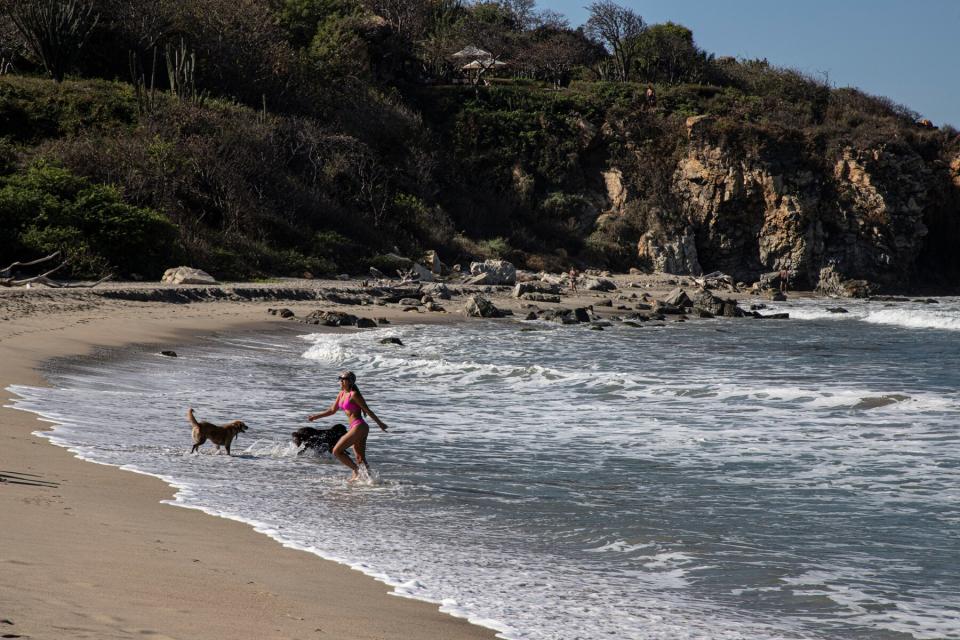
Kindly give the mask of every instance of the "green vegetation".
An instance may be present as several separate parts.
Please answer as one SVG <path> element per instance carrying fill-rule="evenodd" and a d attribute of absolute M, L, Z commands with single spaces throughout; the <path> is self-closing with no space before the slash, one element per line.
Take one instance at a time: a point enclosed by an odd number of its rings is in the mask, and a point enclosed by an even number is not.
<path fill-rule="evenodd" d="M 917 114 L 895 104 L 763 62 L 717 58 L 697 47 L 692 31 L 674 23 L 648 25 L 638 14 L 605 0 L 593 4 L 586 27 L 574 29 L 555 13 L 537 11 L 532 1 L 390 0 L 159 0 L 147 4 L 120 0 L 38 0 L 34 3 L 70 13 L 69 37 L 37 47 L 38 14 L 24 17 L 21 2 L 0 0 L 0 258 L 27 259 L 60 246 L 71 254 L 74 275 L 97 275 L 109 270 L 151 278 L 181 259 L 223 278 L 335 273 L 388 265 L 379 256 L 390 251 L 413 257 L 436 248 L 446 262 L 502 256 L 533 268 L 558 268 L 574 261 L 632 267 L 637 239 L 654 225 L 684 215 L 671 188 L 673 170 L 687 143 L 685 118 L 704 114 L 716 119 L 707 134 L 718 144 L 826 172 L 845 146 L 906 145 L 931 162 L 957 152 L 956 131 L 917 127 Z M 617 216 L 601 216 L 610 205 L 601 172 L 618 167 L 631 201 Z M 484 50 L 472 72 L 459 70 L 472 60 L 452 56 L 469 45 Z"/>
<path fill-rule="evenodd" d="M 0 226 L 6 231 L 0 238 L 0 249 L 7 255 L 44 254 L 59 250 L 69 261 L 72 275 L 82 277 L 97 277 L 105 275 L 114 266 L 127 276 L 136 272 L 158 278 L 167 259 L 174 253 L 175 228 L 168 219 L 154 211 L 125 204 L 118 190 L 112 186 L 93 184 L 64 169 L 42 163 L 28 166 L 25 171 L 0 180 Z"/>

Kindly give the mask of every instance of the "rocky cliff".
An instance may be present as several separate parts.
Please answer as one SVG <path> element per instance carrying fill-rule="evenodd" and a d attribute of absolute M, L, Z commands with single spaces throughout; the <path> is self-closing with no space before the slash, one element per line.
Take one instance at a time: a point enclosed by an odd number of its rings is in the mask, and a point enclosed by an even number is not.
<path fill-rule="evenodd" d="M 686 142 L 671 174 L 672 206 L 656 209 L 637 245 L 637 257 L 653 269 L 669 273 L 698 275 L 703 272 L 721 271 L 746 284 L 758 281 L 763 273 L 790 269 L 797 285 L 840 294 L 851 293 L 844 281 L 861 279 L 874 290 L 900 290 L 917 281 L 919 268 L 940 268 L 952 273 L 957 269 L 956 255 L 948 255 L 942 242 L 926 242 L 932 231 L 956 228 L 960 210 L 956 205 L 960 188 L 960 156 L 949 163 L 926 160 L 915 148 L 896 138 L 863 148 L 842 145 L 833 155 L 815 157 L 794 144 L 732 145 L 717 120 L 701 115 L 686 120 Z M 618 193 L 621 210 L 632 196 Z"/>

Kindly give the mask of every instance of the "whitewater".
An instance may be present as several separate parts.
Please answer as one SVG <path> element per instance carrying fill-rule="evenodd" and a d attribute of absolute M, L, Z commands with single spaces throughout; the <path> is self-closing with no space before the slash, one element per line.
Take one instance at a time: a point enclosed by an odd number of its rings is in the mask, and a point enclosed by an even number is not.
<path fill-rule="evenodd" d="M 504 321 L 335 333 L 281 332 L 241 337 L 219 334 L 171 359 L 143 351 L 50 363 L 47 388 L 16 386 L 16 407 L 41 414 L 55 429 L 40 434 L 85 459 L 159 477 L 177 488 L 174 504 L 246 522 L 284 544 L 351 566 L 393 586 L 397 595 L 425 600 L 516 640 L 597 638 L 746 639 L 803 638 L 960 639 L 960 329 L 960 300 L 943 298 L 938 304 L 804 301 L 775 304 L 761 312 L 789 312 L 791 320 L 709 320 L 639 328 L 615 322 L 603 331 L 537 322 Z M 354 370 L 365 397 L 391 430 L 372 429 L 368 449 L 373 478 L 351 486 L 347 469 L 327 456 L 297 455 L 289 434 L 336 397 L 338 370 Z M 192 405 L 200 418 L 220 423 L 240 418 L 251 427 L 233 446 L 234 455 L 191 454 L 185 412 Z M 400 338 L 404 346 L 381 343 L 387 337 Z M 317 427 L 344 420 L 341 413 Z"/>

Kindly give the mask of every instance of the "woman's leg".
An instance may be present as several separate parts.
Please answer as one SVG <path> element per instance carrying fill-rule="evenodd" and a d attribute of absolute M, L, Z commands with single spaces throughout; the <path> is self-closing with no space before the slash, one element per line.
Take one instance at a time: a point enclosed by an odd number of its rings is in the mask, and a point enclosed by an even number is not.
<path fill-rule="evenodd" d="M 356 456 L 357 465 L 364 467 L 365 469 L 369 469 L 365 456 L 366 450 L 366 443 L 369 432 L 369 428 L 366 428 L 363 437 L 361 438 L 352 445 Z"/>
<path fill-rule="evenodd" d="M 370 428 L 363 424 L 360 424 L 348 430 L 347 434 L 341 437 L 337 444 L 333 447 L 332 452 L 336 458 L 351 469 L 356 476 L 358 470 L 357 466 L 345 452 L 345 449 L 356 444 L 359 440 L 365 440 Z"/>

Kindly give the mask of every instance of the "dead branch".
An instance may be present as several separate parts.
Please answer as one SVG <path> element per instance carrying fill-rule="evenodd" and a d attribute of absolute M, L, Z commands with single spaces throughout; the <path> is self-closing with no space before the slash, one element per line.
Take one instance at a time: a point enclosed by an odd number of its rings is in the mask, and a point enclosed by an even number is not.
<path fill-rule="evenodd" d="M 92 288 L 113 278 L 113 273 L 108 275 L 95 282 L 64 282 L 53 280 L 43 276 L 38 276 L 27 281 L 22 281 L 21 284 L 39 283 L 54 288 Z"/>
<path fill-rule="evenodd" d="M 46 262 L 60 255 L 60 251 L 57 251 L 43 258 L 28 262 L 15 262 L 6 268 L 1 270 L 0 271 L 0 277 L 9 278 L 12 274 L 12 270 L 18 267 L 32 266 Z"/>
<path fill-rule="evenodd" d="M 69 259 L 65 260 L 55 267 L 37 276 L 19 279 L 13 276 L 13 270 L 19 267 L 28 267 L 47 262 L 59 256 L 61 252 L 57 251 L 50 255 L 36 260 L 25 262 L 15 262 L 0 271 L 0 286 L 11 287 L 25 286 L 35 283 L 54 288 L 92 288 L 113 278 L 113 274 L 109 274 L 105 277 L 95 282 L 77 282 L 73 283 L 55 280 L 48 277 L 69 264 Z"/>

